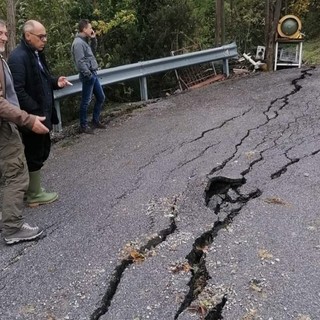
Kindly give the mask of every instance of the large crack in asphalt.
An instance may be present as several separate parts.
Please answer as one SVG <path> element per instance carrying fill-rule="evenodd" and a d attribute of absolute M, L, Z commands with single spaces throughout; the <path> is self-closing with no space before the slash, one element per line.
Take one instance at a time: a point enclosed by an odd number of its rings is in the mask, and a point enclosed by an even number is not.
<path fill-rule="evenodd" d="M 219 303 L 209 311 L 205 319 L 206 320 L 216 320 L 223 319 L 222 314 L 223 309 L 227 301 L 227 297 L 225 294 L 222 298 L 221 302 Z"/>
<path fill-rule="evenodd" d="M 275 172 L 270 175 L 271 179 L 275 179 L 280 177 L 280 176 L 286 172 L 288 167 L 300 161 L 301 160 L 317 154 L 320 152 L 320 149 L 318 149 L 306 155 L 299 158 L 295 158 L 291 159 L 288 155 L 286 151 L 285 155 L 286 157 L 289 161 L 289 162 L 285 164 L 285 165 Z"/>
<path fill-rule="evenodd" d="M 256 127 L 249 129 L 235 146 L 235 150 L 231 156 L 227 158 L 219 165 L 213 168 L 210 172 L 208 176 L 214 175 L 217 171 L 221 170 L 234 158 L 237 153 L 239 148 L 243 143 L 254 131 L 258 130 L 267 124 L 275 119 L 279 116 L 279 112 L 288 105 L 289 97 L 295 94 L 301 90 L 302 86 L 299 85 L 298 82 L 303 79 L 307 76 L 313 75 L 308 72 L 315 68 L 311 68 L 306 70 L 301 71 L 301 76 L 293 80 L 291 84 L 295 87 L 291 92 L 287 94 L 282 97 L 272 100 L 270 104 L 267 109 L 263 113 L 267 119 L 262 123 Z M 260 159 L 254 161 L 254 163 L 249 166 L 248 169 L 243 172 L 242 175 L 248 173 L 253 166 L 255 164 L 264 159 L 261 156 Z M 273 107 L 278 108 L 274 112 L 275 115 L 272 118 L 269 114 Z M 275 106 L 278 101 L 281 104 L 277 107 Z"/>
<path fill-rule="evenodd" d="M 238 115 L 225 120 L 219 125 L 215 127 L 206 130 L 201 133 L 200 136 L 188 141 L 186 141 L 180 144 L 179 147 L 180 148 L 187 144 L 193 143 L 205 137 L 205 135 L 214 131 L 222 128 L 228 124 L 228 123 L 233 121 L 244 116 L 252 110 L 253 108 L 251 107 L 240 114 Z M 181 163 L 175 168 L 170 171 L 170 173 L 174 172 L 175 170 L 180 169 L 184 166 L 198 159 L 203 156 L 206 152 L 221 143 L 221 141 L 220 141 L 208 146 L 198 154 L 191 159 L 188 160 Z"/>
<path fill-rule="evenodd" d="M 192 250 L 186 257 L 187 261 L 191 268 L 191 280 L 188 282 L 189 290 L 184 299 L 174 318 L 176 320 L 182 312 L 188 308 L 192 302 L 196 299 L 206 286 L 210 276 L 206 267 L 206 248 L 211 245 L 221 229 L 226 228 L 240 212 L 245 205 L 251 200 L 260 196 L 263 193 L 258 189 L 246 195 L 240 193 L 239 188 L 247 182 L 244 178 L 238 179 L 232 179 L 220 176 L 212 178 L 209 182 L 204 193 L 204 198 L 207 206 L 212 209 L 217 214 L 223 206 L 225 212 L 228 212 L 226 216 L 222 221 L 218 220 L 215 222 L 212 228 L 204 233 L 194 241 Z M 208 313 L 206 319 L 221 319 L 221 313 L 227 300 L 227 296 L 224 296 L 221 302 L 213 307 Z M 214 205 L 210 205 L 212 201 Z"/>
<path fill-rule="evenodd" d="M 297 83 L 308 75 L 311 76 L 308 72 L 313 69 L 303 70 L 300 77 L 291 81 L 294 88 L 290 93 L 280 98 L 274 99 L 263 113 L 266 117 L 266 121 L 257 127 L 248 130 L 246 133 L 235 146 L 235 150 L 233 154 L 222 162 L 220 165 L 212 169 L 208 175 L 209 180 L 204 193 L 205 205 L 218 215 L 222 208 L 227 215 L 222 221 L 218 219 L 210 230 L 205 232 L 194 241 L 193 248 L 186 258 L 191 268 L 191 277 L 188 283 L 189 290 L 175 315 L 174 319 L 177 320 L 182 312 L 187 309 L 205 288 L 209 279 L 211 278 L 206 267 L 206 248 L 211 245 L 221 229 L 225 228 L 233 222 L 234 217 L 240 213 L 242 209 L 249 201 L 262 195 L 262 191 L 258 188 L 246 195 L 241 194 L 239 188 L 246 183 L 245 175 L 251 170 L 253 166 L 263 160 L 263 153 L 266 149 L 261 152 L 258 158 L 250 162 L 247 169 L 241 172 L 242 178 L 236 179 L 220 176 L 212 177 L 212 175 L 225 167 L 236 155 L 240 146 L 251 135 L 254 130 L 257 130 L 279 116 L 279 111 L 289 104 L 289 97 L 300 91 L 302 87 Z M 205 320 L 214 320 L 223 319 L 222 313 L 227 300 L 227 295 L 224 295 L 219 303 L 206 312 Z M 284 153 L 289 162 L 276 172 L 271 174 L 271 179 L 275 179 L 282 175 L 286 171 L 288 167 L 298 162 L 299 158 L 290 159 L 287 153 L 288 151 Z M 281 102 L 277 109 L 273 111 L 274 115 L 272 118 L 269 114 L 272 109 L 279 100 Z M 308 156 L 317 154 L 320 150 L 316 150 Z M 202 134 L 201 139 L 208 130 Z"/>
<path fill-rule="evenodd" d="M 116 267 L 111 277 L 107 290 L 102 299 L 99 307 L 94 311 L 90 317 L 90 320 L 99 320 L 101 316 L 107 313 L 108 311 L 114 296 L 121 281 L 124 272 L 129 266 L 135 262 L 133 256 L 128 256 L 119 263 Z M 146 244 L 142 246 L 138 249 L 136 253 L 144 257 L 146 252 L 156 247 L 167 239 L 168 236 L 174 233 L 177 228 L 175 218 L 176 220 L 176 206 L 177 198 L 175 198 L 173 203 L 171 207 L 171 216 L 169 220 L 170 222 L 169 227 L 158 232 L 156 236 L 152 237 Z"/>
<path fill-rule="evenodd" d="M 216 167 L 211 170 L 210 175 L 211 175 L 220 170 L 223 169 L 228 162 L 231 161 L 235 154 L 237 153 L 239 146 L 241 146 L 245 139 L 250 135 L 252 131 L 257 130 L 264 126 L 272 120 L 278 117 L 281 110 L 288 105 L 289 97 L 295 94 L 301 90 L 302 86 L 299 85 L 298 82 L 303 79 L 307 76 L 313 75 L 308 72 L 315 68 L 311 68 L 301 71 L 301 76 L 298 78 L 293 80 L 291 84 L 295 87 L 291 92 L 287 94 L 282 97 L 272 100 L 268 108 L 262 113 L 266 116 L 266 121 L 262 123 L 258 126 L 254 128 L 249 129 L 245 135 L 240 139 L 239 143 L 235 145 L 235 152 L 229 157 L 223 161 L 220 165 Z M 245 115 L 250 112 L 254 108 L 250 108 L 239 115 L 226 120 L 219 125 L 204 131 L 198 137 L 183 143 L 179 146 L 181 147 L 185 144 L 193 143 L 203 138 L 207 134 L 222 128 L 227 124 Z M 203 150 L 196 156 L 189 160 L 180 164 L 178 167 L 178 169 L 181 168 L 187 164 L 196 160 L 202 156 L 206 152 L 210 149 L 219 143 L 215 143 L 215 144 L 208 146 Z M 278 101 L 282 104 L 273 111 L 271 109 L 275 106 Z M 273 112 L 274 116 L 269 115 Z M 254 163 L 259 162 L 258 160 Z M 175 168 L 173 171 L 177 169 Z"/>
<path fill-rule="evenodd" d="M 297 83 L 306 77 L 311 69 L 302 71 L 300 77 L 291 81 L 294 88 L 291 92 L 280 98 L 273 100 L 264 112 L 266 120 L 258 126 L 247 131 L 235 146 L 235 149 L 232 155 L 224 160 L 219 166 L 213 168 L 208 175 L 209 181 L 204 194 L 205 203 L 217 216 L 222 209 L 226 216 L 222 221 L 218 219 L 214 224 L 212 228 L 204 233 L 195 240 L 192 250 L 186 257 L 188 262 L 191 267 L 191 277 L 188 283 L 189 290 L 175 315 L 174 320 L 178 319 L 179 315 L 196 299 L 206 286 L 210 276 L 206 267 L 206 253 L 204 249 L 210 245 L 218 235 L 219 231 L 233 222 L 234 217 L 238 215 L 246 204 L 251 200 L 261 196 L 262 192 L 259 188 L 245 195 L 240 193 L 239 188 L 246 183 L 245 175 L 251 170 L 254 165 L 263 160 L 263 152 L 267 150 L 260 151 L 260 157 L 250 162 L 248 168 L 240 173 L 243 178 L 233 179 L 221 176 L 209 178 L 211 176 L 223 168 L 234 158 L 243 142 L 256 130 L 264 126 L 279 116 L 279 112 L 288 105 L 289 97 L 300 91 L 302 87 Z M 122 260 L 120 264 L 116 267 L 109 283 L 108 289 L 103 297 L 99 307 L 93 312 L 90 318 L 92 320 L 97 320 L 103 315 L 107 313 L 122 277 L 124 271 L 135 261 L 129 257 Z M 174 218 L 171 218 L 170 227 L 159 232 L 157 236 L 139 249 L 142 254 L 147 250 L 155 247 L 166 240 L 167 236 L 175 232 L 177 227 Z M 205 320 L 214 320 L 223 319 L 222 315 L 223 309 L 227 301 L 227 297 L 225 294 L 219 302 L 207 312 Z M 244 112 L 240 115 L 227 120 L 220 125 L 202 132 L 200 136 L 182 144 L 193 143 L 203 138 L 207 133 L 220 129 L 229 122 L 248 113 L 251 109 Z M 287 167 L 299 161 L 301 159 L 291 159 L 286 155 L 289 161 L 284 167 L 271 175 L 271 179 L 277 178 L 286 171 Z M 190 163 L 203 155 L 213 145 L 208 147 L 197 156 L 187 162 Z M 311 155 L 318 153 L 320 150 L 316 150 Z M 156 155 L 148 164 L 152 163 L 156 157 Z M 187 163 L 182 163 L 180 167 L 184 166 Z M 169 151 L 166 148 L 162 153 Z"/>

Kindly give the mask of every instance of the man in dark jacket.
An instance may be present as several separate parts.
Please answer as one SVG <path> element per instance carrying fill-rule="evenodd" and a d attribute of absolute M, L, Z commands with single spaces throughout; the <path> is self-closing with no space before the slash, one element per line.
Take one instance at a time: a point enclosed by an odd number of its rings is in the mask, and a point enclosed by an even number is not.
<path fill-rule="evenodd" d="M 23 37 L 19 45 L 12 52 L 9 57 L 8 62 L 13 77 L 15 90 L 17 94 L 21 109 L 33 114 L 46 117 L 44 124 L 50 131 L 53 125 L 59 122 L 54 104 L 53 90 L 64 87 L 69 84 L 66 77 L 53 77 L 50 73 L 43 51 L 47 41 L 47 36 L 45 27 L 39 22 L 34 20 L 28 20 L 23 27 Z M 27 198 L 27 202 L 29 206 L 36 206 L 40 204 L 45 204 L 53 202 L 58 198 L 58 194 L 54 192 L 48 193 L 41 187 L 40 180 L 40 170 L 50 154 L 51 143 L 50 134 L 41 135 L 28 131 L 22 131 L 22 137 L 25 148 L 25 154 L 28 166 L 30 181 L 28 190 L 26 194 Z"/>
<path fill-rule="evenodd" d="M 0 19 L 0 174 L 5 178 L 5 183 L 3 191 L 2 212 L 2 222 L 1 220 L 2 236 L 7 244 L 11 244 L 27 240 L 32 240 L 38 238 L 44 231 L 38 227 L 33 227 L 23 221 L 22 213 L 23 207 L 23 198 L 29 183 L 29 177 L 24 152 L 24 148 L 17 126 L 18 125 L 38 134 L 43 134 L 48 133 L 49 129 L 41 123 L 46 118 L 31 115 L 20 109 L 17 96 L 14 90 L 13 82 L 11 74 L 7 64 L 2 58 L 1 53 L 5 51 L 5 45 L 7 41 L 7 30 L 6 23 Z"/>

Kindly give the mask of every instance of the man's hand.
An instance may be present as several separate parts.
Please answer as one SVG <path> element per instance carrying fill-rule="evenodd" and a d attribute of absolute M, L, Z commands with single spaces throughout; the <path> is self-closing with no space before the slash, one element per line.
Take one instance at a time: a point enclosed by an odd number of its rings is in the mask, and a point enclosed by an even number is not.
<path fill-rule="evenodd" d="M 47 118 L 46 117 L 42 117 L 36 116 L 36 119 L 33 125 L 32 130 L 34 132 L 38 134 L 44 134 L 49 132 L 49 129 L 41 122 L 43 121 Z"/>
<path fill-rule="evenodd" d="M 58 79 L 58 86 L 61 88 L 68 86 L 72 86 L 73 84 L 67 80 L 68 79 L 64 76 L 60 76 Z"/>

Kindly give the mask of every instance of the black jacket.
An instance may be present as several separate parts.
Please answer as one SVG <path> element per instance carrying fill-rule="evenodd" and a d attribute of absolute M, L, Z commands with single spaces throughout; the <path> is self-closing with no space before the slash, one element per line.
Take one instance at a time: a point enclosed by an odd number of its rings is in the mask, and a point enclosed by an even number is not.
<path fill-rule="evenodd" d="M 52 129 L 52 124 L 57 124 L 59 122 L 54 104 L 53 90 L 58 89 L 58 77 L 53 77 L 50 73 L 43 52 L 39 52 L 39 56 L 43 67 L 43 72 L 38 63 L 34 50 L 22 39 L 20 43 L 11 53 L 9 57 L 8 62 L 13 77 L 15 90 L 17 94 L 20 106 L 24 110 L 32 114 L 46 117 L 44 124 L 50 129 Z"/>

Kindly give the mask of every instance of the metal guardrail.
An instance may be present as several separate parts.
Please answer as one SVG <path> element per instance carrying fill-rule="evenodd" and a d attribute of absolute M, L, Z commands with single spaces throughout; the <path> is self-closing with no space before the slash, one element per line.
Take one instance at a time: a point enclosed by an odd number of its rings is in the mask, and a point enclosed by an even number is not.
<path fill-rule="evenodd" d="M 141 100 L 144 101 L 148 100 L 147 76 L 153 74 L 176 69 L 197 64 L 222 60 L 223 64 L 223 72 L 229 77 L 229 59 L 234 58 L 238 56 L 236 43 L 234 41 L 233 43 L 219 47 L 185 54 L 146 61 L 100 70 L 97 73 L 102 86 L 123 81 L 137 78 L 139 79 Z M 73 86 L 69 86 L 62 89 L 54 91 L 55 104 L 60 122 L 60 124 L 54 127 L 54 131 L 61 131 L 62 129 L 61 113 L 60 108 L 60 100 L 64 97 L 78 93 L 82 91 L 82 84 L 78 75 L 68 76 L 68 80 L 73 83 Z"/>

